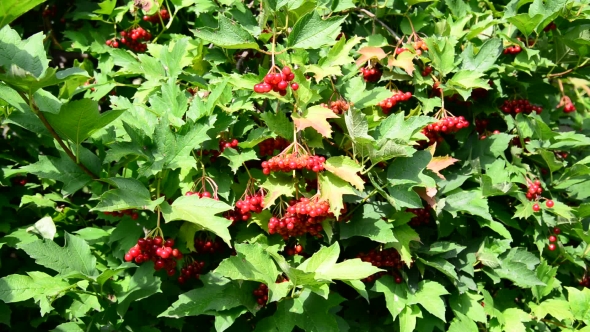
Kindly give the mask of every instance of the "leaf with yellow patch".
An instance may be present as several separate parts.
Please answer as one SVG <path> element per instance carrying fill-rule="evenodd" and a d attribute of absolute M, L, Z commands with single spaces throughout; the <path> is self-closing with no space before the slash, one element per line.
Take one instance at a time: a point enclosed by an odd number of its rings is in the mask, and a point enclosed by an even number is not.
<path fill-rule="evenodd" d="M 327 160 L 324 166 L 325 169 L 336 175 L 342 179 L 350 183 L 354 186 L 360 191 L 364 190 L 364 182 L 362 179 L 357 173 L 361 171 L 362 167 L 359 165 L 348 156 L 340 156 L 336 157 L 332 157 Z"/>
<path fill-rule="evenodd" d="M 306 67 L 306 72 L 310 72 L 314 74 L 314 77 L 317 83 L 318 82 L 320 81 L 324 78 L 328 76 L 342 76 L 342 74 L 341 70 L 339 66 L 327 66 L 311 65 Z"/>
<path fill-rule="evenodd" d="M 434 209 L 436 210 L 436 207 L 437 203 L 435 199 L 436 198 L 434 198 L 438 191 L 436 188 L 430 188 L 414 187 L 413 190 L 425 201 Z"/>
<path fill-rule="evenodd" d="M 332 118 L 338 118 L 339 116 L 334 113 L 331 109 L 318 105 L 309 108 L 304 111 L 302 115 L 299 115 L 295 113 L 292 116 L 293 121 L 298 131 L 301 131 L 308 127 L 312 127 L 313 128 L 324 137 L 331 137 L 332 130 L 330 123 L 328 123 L 327 119 Z"/>
<path fill-rule="evenodd" d="M 264 209 L 268 209 L 270 207 L 275 203 L 276 199 L 282 195 L 288 196 L 292 196 L 295 190 L 292 179 L 289 175 L 285 174 L 281 174 L 273 173 L 267 177 L 267 180 L 260 186 L 265 189 L 267 193 L 266 193 L 263 204 L 264 204 Z"/>
<path fill-rule="evenodd" d="M 356 61 L 356 65 L 359 67 L 363 65 L 368 61 L 375 58 L 376 59 L 380 60 L 386 57 L 387 55 L 383 50 L 382 48 L 376 47 L 367 46 L 360 49 L 358 51 L 361 55 Z"/>
<path fill-rule="evenodd" d="M 413 76 L 413 72 L 415 69 L 413 61 L 414 57 L 414 54 L 408 51 L 405 51 L 398 55 L 397 56 L 393 55 L 389 57 L 388 66 L 391 67 L 393 66 L 402 68 L 409 74 L 407 75 Z"/>
<path fill-rule="evenodd" d="M 427 168 L 437 174 L 440 178 L 444 180 L 446 178 L 439 172 L 442 170 L 452 165 L 459 160 L 451 157 L 447 155 L 448 156 L 437 157 L 433 157 L 429 163 L 428 162 Z"/>
<path fill-rule="evenodd" d="M 350 184 L 331 173 L 325 173 L 319 176 L 320 190 L 320 199 L 329 201 L 330 207 L 330 211 L 338 218 L 340 215 L 340 210 L 344 207 L 343 202 L 343 195 L 347 194 L 354 195 L 354 192 Z"/>

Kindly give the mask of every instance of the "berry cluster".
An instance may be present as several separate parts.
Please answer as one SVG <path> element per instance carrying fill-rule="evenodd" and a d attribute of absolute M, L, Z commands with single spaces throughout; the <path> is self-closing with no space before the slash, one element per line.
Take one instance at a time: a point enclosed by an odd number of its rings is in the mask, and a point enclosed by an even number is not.
<path fill-rule="evenodd" d="M 296 156 L 292 154 L 285 154 L 283 155 L 278 155 L 271 158 L 267 161 L 262 162 L 263 173 L 266 175 L 276 171 L 286 172 L 290 172 L 294 170 L 301 170 L 305 168 L 314 172 L 319 172 L 324 170 L 324 166 L 325 158 L 320 156 L 312 155 L 304 155 Z"/>
<path fill-rule="evenodd" d="M 433 69 L 434 68 L 429 65 L 425 66 L 423 70 L 422 69 L 421 74 L 423 77 L 428 76 L 432 73 Z"/>
<path fill-rule="evenodd" d="M 45 17 L 55 17 L 57 10 L 55 3 L 54 5 L 48 6 L 44 7 L 46 8 L 42 11 L 42 16 Z"/>
<path fill-rule="evenodd" d="M 17 177 L 12 180 L 14 184 L 17 184 L 21 186 L 25 186 L 28 182 L 26 177 L 21 177 L 23 178 Z"/>
<path fill-rule="evenodd" d="M 350 108 L 350 106 L 346 101 L 339 99 L 341 100 L 331 101 L 329 105 L 325 103 L 321 103 L 320 106 L 331 109 L 335 114 L 342 114 Z"/>
<path fill-rule="evenodd" d="M 230 139 L 226 140 L 222 138 L 221 138 L 219 142 L 219 149 L 217 150 L 203 150 L 203 155 L 207 155 L 211 154 L 211 155 L 210 159 L 213 163 L 222 152 L 227 148 L 234 148 L 234 149 L 238 147 L 239 141 L 236 139 Z"/>
<path fill-rule="evenodd" d="M 247 221 L 251 216 L 251 212 L 261 213 L 263 209 L 263 204 L 264 196 L 262 192 L 259 192 L 253 195 L 246 195 L 243 200 L 238 200 L 235 204 L 234 210 L 228 211 L 225 216 L 229 220 L 234 224 L 239 221 Z"/>
<path fill-rule="evenodd" d="M 504 54 L 517 54 L 521 52 L 522 50 L 522 48 L 518 45 L 514 45 L 506 47 L 503 51 Z"/>
<path fill-rule="evenodd" d="M 366 253 L 360 253 L 356 256 L 362 260 L 362 261 L 370 263 L 374 266 L 382 268 L 389 268 L 393 270 L 401 270 L 403 267 L 403 263 L 400 255 L 398 251 L 393 248 L 382 250 L 377 250 L 373 249 Z M 386 274 L 386 272 L 380 272 L 361 280 L 364 282 L 371 282 L 377 279 Z M 395 283 L 400 283 L 404 280 L 396 273 L 392 271 L 395 278 Z"/>
<path fill-rule="evenodd" d="M 293 91 L 297 91 L 299 87 L 298 83 L 293 82 L 293 83 L 288 84 L 294 80 L 295 76 L 290 67 L 283 67 L 281 71 L 276 73 L 270 72 L 264 77 L 264 82 L 254 85 L 254 91 L 257 93 L 267 93 L 271 91 L 278 92 L 282 96 L 286 95 L 289 85 Z"/>
<path fill-rule="evenodd" d="M 114 211 L 110 212 L 108 211 L 103 212 L 104 215 L 110 215 L 114 217 L 123 217 L 124 215 L 128 215 L 130 216 L 132 220 L 134 220 L 138 219 L 139 215 L 136 211 L 131 209 L 126 209 L 128 210 Z"/>
<path fill-rule="evenodd" d="M 303 197 L 296 201 L 295 199 L 290 202 L 286 212 L 282 218 L 273 217 L 269 220 L 268 227 L 270 234 L 278 233 L 286 240 L 290 237 L 300 236 L 308 233 L 313 236 L 322 237 L 319 233 L 323 230 L 321 222 L 327 218 L 334 215 L 329 211 L 330 207 L 328 201 L 321 201 L 317 199 L 310 199 Z"/>
<path fill-rule="evenodd" d="M 261 283 L 257 289 L 253 291 L 253 294 L 256 298 L 257 303 L 262 306 L 265 306 L 268 300 L 268 288 L 266 284 L 262 283 Z"/>
<path fill-rule="evenodd" d="M 554 206 L 554 202 L 551 200 L 547 200 L 546 203 L 546 207 L 548 208 L 552 208 Z M 535 203 L 532 208 L 534 212 L 536 212 L 540 211 L 540 205 L 537 203 Z"/>
<path fill-rule="evenodd" d="M 192 278 L 196 279 L 200 279 L 200 275 L 202 270 L 205 265 L 205 261 L 193 261 L 192 263 L 188 264 L 184 267 L 181 270 L 180 275 L 178 278 L 178 283 L 180 284 L 184 284 L 184 283 Z"/>
<path fill-rule="evenodd" d="M 550 243 L 548 246 L 549 251 L 553 251 L 557 248 L 556 247 L 555 241 L 556 243 L 558 239 L 557 239 L 556 235 L 559 235 L 561 231 L 559 228 L 555 227 L 554 226 L 553 231 L 554 235 L 550 235 L 548 238 L 548 239 Z M 551 206 L 553 206 L 553 201 L 551 201 Z"/>
<path fill-rule="evenodd" d="M 286 247 L 285 250 L 285 254 L 288 256 L 292 256 L 301 254 L 302 250 L 303 252 L 303 247 L 299 244 L 298 244 L 291 247 Z"/>
<path fill-rule="evenodd" d="M 379 81 L 382 75 L 382 73 L 378 68 L 374 67 L 371 68 L 367 67 L 361 67 L 360 70 L 362 74 L 365 81 L 366 82 L 374 83 Z"/>
<path fill-rule="evenodd" d="M 176 261 L 182 258 L 182 253 L 177 249 L 173 249 L 174 243 L 174 239 L 167 239 L 165 242 L 162 237 L 158 236 L 151 238 L 140 238 L 137 242 L 137 244 L 130 249 L 124 257 L 125 261 L 128 262 L 135 261 L 138 265 L 151 260 L 154 262 L 154 269 L 157 270 L 166 269 L 168 275 L 173 276 L 176 272 Z"/>
<path fill-rule="evenodd" d="M 538 106 L 530 104 L 529 100 L 523 99 L 516 99 L 514 100 L 505 100 L 503 104 L 500 108 L 503 113 L 515 115 L 519 113 L 523 113 L 528 114 L 532 113 L 533 111 L 540 115 L 543 109 L 542 106 Z"/>
<path fill-rule="evenodd" d="M 412 92 L 408 92 L 398 91 L 393 96 L 379 102 L 379 106 L 380 106 L 384 114 L 389 114 L 391 110 L 397 103 L 397 102 L 401 102 L 409 100 L 412 96 Z"/>
<path fill-rule="evenodd" d="M 208 191 L 197 192 L 193 191 L 187 191 L 185 194 L 185 196 L 191 196 L 195 195 L 199 197 L 200 198 L 212 198 L 212 194 Z M 219 200 L 217 199 L 213 198 L 216 200 Z"/>
<path fill-rule="evenodd" d="M 425 208 L 409 208 L 405 210 L 416 215 L 416 216 L 411 219 L 409 223 L 411 226 L 416 227 L 422 225 L 424 225 L 429 224 L 431 215 L 429 210 Z"/>
<path fill-rule="evenodd" d="M 215 240 L 196 238 L 194 241 L 194 245 L 197 253 L 208 253 L 210 254 L 219 253 L 224 252 L 226 247 L 224 242 L 218 236 Z"/>
<path fill-rule="evenodd" d="M 421 55 L 422 53 L 422 51 L 427 51 L 428 49 L 426 43 L 421 40 L 419 40 L 412 43 L 413 48 L 414 48 L 417 55 Z M 423 76 L 425 76 L 424 74 Z"/>
<path fill-rule="evenodd" d="M 540 197 L 543 190 L 541 186 L 540 180 L 530 181 L 527 180 L 528 184 L 528 190 L 526 196 L 527 199 L 532 201 L 533 200 L 538 200 Z"/>
<path fill-rule="evenodd" d="M 580 286 L 590 288 L 590 277 L 589 275 L 585 275 L 579 282 Z"/>
<path fill-rule="evenodd" d="M 259 152 L 261 156 L 270 156 L 274 155 L 274 151 L 277 150 L 281 151 L 290 145 L 289 141 L 281 137 L 274 138 L 270 138 L 263 141 L 259 144 Z"/>
<path fill-rule="evenodd" d="M 575 106 L 572 102 L 570 98 L 567 96 L 563 96 L 560 101 L 560 102 L 557 106 L 557 108 L 559 108 L 563 107 L 563 112 L 566 113 L 575 112 L 576 110 Z"/>
<path fill-rule="evenodd" d="M 448 117 L 444 118 L 433 124 L 429 124 L 427 127 L 423 128 L 422 132 L 429 140 L 427 145 L 431 145 L 435 142 L 442 142 L 443 138 L 439 135 L 442 133 L 449 134 L 455 133 L 461 129 L 469 126 L 469 124 L 463 116 L 457 117 Z"/>
<path fill-rule="evenodd" d="M 125 45 L 130 49 L 136 52 L 145 52 L 147 49 L 147 44 L 141 41 L 147 41 L 151 40 L 152 36 L 151 34 L 141 27 L 137 27 L 128 31 L 121 31 L 120 36 L 121 34 L 121 40 L 120 38 L 121 43 Z M 110 45 L 115 48 L 118 46 Z M 113 44 L 117 41 L 115 40 Z"/>
<path fill-rule="evenodd" d="M 169 20 L 170 19 L 170 15 L 167 9 L 161 9 L 160 11 L 152 15 L 147 15 L 143 16 L 143 20 L 152 23 L 160 23 L 160 20 L 165 21 Z"/>

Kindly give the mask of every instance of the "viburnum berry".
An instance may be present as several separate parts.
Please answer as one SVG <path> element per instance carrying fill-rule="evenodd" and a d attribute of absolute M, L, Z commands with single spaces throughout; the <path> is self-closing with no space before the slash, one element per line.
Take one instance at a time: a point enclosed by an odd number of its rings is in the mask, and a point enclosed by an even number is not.
<path fill-rule="evenodd" d="M 261 213 L 263 209 L 264 194 L 263 190 L 251 195 L 246 194 L 239 200 L 235 204 L 235 208 L 225 213 L 224 216 L 234 224 L 240 221 L 247 221 L 251 216 L 251 212 L 257 213 Z"/>
<path fill-rule="evenodd" d="M 532 207 L 533 211 L 536 212 L 540 211 L 540 207 L 539 204 L 535 203 Z"/>
<path fill-rule="evenodd" d="M 528 190 L 526 194 L 526 198 L 529 200 L 537 200 L 541 195 L 543 191 L 543 190 L 541 186 L 541 182 L 538 180 L 532 181 L 528 181 L 527 179 L 528 186 Z"/>
<path fill-rule="evenodd" d="M 398 55 L 404 52 L 410 50 L 407 48 L 399 47 L 395 49 L 396 56 L 397 55 Z"/>
<path fill-rule="evenodd" d="M 575 106 L 571 100 L 570 97 L 564 95 L 560 100 L 560 102 L 557 106 L 557 108 L 559 108 L 563 107 L 563 111 L 564 113 L 568 113 L 575 112 L 576 110 Z"/>
<path fill-rule="evenodd" d="M 361 72 L 366 83 L 367 82 L 374 83 L 379 81 L 382 75 L 382 73 L 380 69 L 374 66 L 372 67 L 362 67 L 360 68 L 360 72 Z"/>
<path fill-rule="evenodd" d="M 553 229 L 553 233 L 557 235 L 558 235 L 562 232 L 561 231 L 558 227 L 554 227 Z"/>
<path fill-rule="evenodd" d="M 141 41 L 149 41 L 152 37 L 151 33 L 147 31 L 141 27 L 137 27 L 127 31 L 121 31 L 120 34 L 121 38 L 120 39 L 121 43 L 125 45 L 133 51 L 138 52 L 145 52 L 147 49 L 147 44 Z M 109 45 L 114 48 L 118 47 L 118 43 L 116 39 Z"/>
<path fill-rule="evenodd" d="M 503 52 L 505 54 L 517 54 L 521 52 L 522 50 L 522 48 L 518 45 L 513 45 L 505 48 Z"/>
<path fill-rule="evenodd" d="M 261 163 L 262 169 L 264 174 L 267 175 L 273 172 L 279 171 L 284 172 L 290 172 L 294 170 L 301 170 L 306 169 L 317 173 L 324 170 L 325 157 L 314 155 L 309 155 L 309 152 L 298 143 L 294 142 L 286 148 L 279 154 Z"/>
<path fill-rule="evenodd" d="M 261 283 L 257 289 L 253 291 L 253 294 L 256 298 L 257 303 L 262 306 L 265 306 L 268 300 L 268 288 L 266 284 L 262 283 Z"/>
<path fill-rule="evenodd" d="M 105 215 L 110 215 L 114 217 L 118 217 L 120 218 L 125 216 L 126 215 L 130 216 L 132 218 L 130 219 L 136 220 L 139 216 L 139 215 L 135 210 L 129 209 L 125 209 L 127 210 L 113 211 L 106 211 L 102 213 Z"/>
<path fill-rule="evenodd" d="M 556 249 L 556 245 L 554 243 L 550 243 L 548 246 L 548 248 L 550 251 L 554 251 Z"/>
<path fill-rule="evenodd" d="M 258 145 L 259 149 L 260 156 L 270 156 L 274 155 L 274 151 L 277 150 L 282 151 L 290 145 L 289 141 L 281 137 L 274 138 L 270 138 L 263 141 Z"/>
<path fill-rule="evenodd" d="M 420 142 L 422 146 L 427 145 L 431 145 L 437 142 L 441 142 L 444 140 L 441 134 L 451 134 L 455 133 L 461 129 L 469 127 L 469 122 L 462 116 L 456 117 L 452 116 L 450 117 L 446 117 L 442 119 L 435 123 L 429 125 L 422 129 L 422 133 L 428 138 L 428 142 Z"/>
<path fill-rule="evenodd" d="M 394 248 L 384 249 L 385 250 L 373 249 L 366 253 L 360 253 L 355 257 L 361 259 L 362 261 L 370 263 L 375 266 L 384 269 L 389 270 L 389 273 L 393 274 L 395 277 L 396 283 L 401 283 L 402 279 L 397 272 L 402 269 L 404 265 L 400 255 L 398 251 Z M 376 280 L 384 275 L 388 273 L 388 272 L 379 272 L 361 280 L 364 282 L 371 282 Z"/>
<path fill-rule="evenodd" d="M 384 114 L 389 114 L 392 108 L 399 102 L 407 101 L 408 100 L 412 97 L 412 93 L 410 92 L 397 91 L 392 97 L 387 98 L 379 103 L 379 105 L 381 108 Z"/>
<path fill-rule="evenodd" d="M 422 225 L 428 224 L 430 221 L 430 217 L 431 215 L 429 210 L 425 208 L 409 208 L 405 210 L 416 215 L 416 216 L 412 218 L 409 222 L 410 226 L 416 227 Z"/>
<path fill-rule="evenodd" d="M 54 5 L 48 6 L 46 6 L 42 12 L 42 16 L 45 17 L 55 17 L 57 10 L 57 8 L 55 4 Z"/>
<path fill-rule="evenodd" d="M 515 115 L 519 113 L 529 114 L 533 112 L 540 114 L 543 110 L 542 106 L 532 105 L 528 100 L 524 99 L 516 99 L 514 100 L 505 100 L 503 104 L 500 108 L 503 113 Z"/>
<path fill-rule="evenodd" d="M 546 203 L 546 207 L 551 208 L 554 206 L 554 201 L 550 200 L 547 200 Z"/>
<path fill-rule="evenodd" d="M 331 101 L 329 105 L 325 103 L 321 103 L 320 106 L 331 109 L 334 113 L 339 115 L 342 114 L 350 108 L 350 106 L 345 100 L 339 99 L 340 100 Z"/>
<path fill-rule="evenodd" d="M 161 236 L 149 237 L 138 239 L 137 244 L 129 249 L 124 257 L 125 261 L 129 262 L 133 261 L 138 264 L 141 264 L 150 260 L 154 262 L 154 270 L 160 270 L 165 269 L 168 275 L 171 276 L 176 273 L 177 260 L 180 260 L 183 256 L 181 252 L 177 249 L 172 248 L 174 245 L 174 239 L 166 239 L 166 242 Z"/>
<path fill-rule="evenodd" d="M 330 206 L 328 202 L 318 199 L 316 196 L 310 199 L 302 197 L 298 200 L 293 200 L 289 202 L 289 206 L 286 213 L 280 219 L 277 217 L 273 217 L 269 220 L 268 227 L 270 234 L 279 234 L 286 240 L 290 237 L 300 236 L 308 233 L 313 236 L 321 237 L 320 233 L 323 229 L 321 224 L 323 220 L 334 216 L 330 211 Z M 345 207 L 341 213 L 347 211 Z"/>
<path fill-rule="evenodd" d="M 181 268 L 180 275 L 177 280 L 179 284 L 183 284 L 191 279 L 200 279 L 200 275 L 205 265 L 205 261 L 195 261 L 197 260 L 187 263 Z"/>
<path fill-rule="evenodd" d="M 557 28 L 556 24 L 553 21 L 549 23 L 543 30 L 546 32 L 548 32 L 552 30 L 556 30 Z"/>
<path fill-rule="evenodd" d="M 580 280 L 579 285 L 583 287 L 590 287 L 590 276 L 586 275 Z"/>
<path fill-rule="evenodd" d="M 209 254 L 222 253 L 227 249 L 227 245 L 223 241 L 221 238 L 218 237 L 213 240 L 209 238 L 204 239 L 200 238 L 195 238 L 194 243 L 195 249 L 197 253 L 202 254 Z"/>
<path fill-rule="evenodd" d="M 277 69 L 279 68 L 275 66 L 271 68 L 264 78 L 264 82 L 254 85 L 254 92 L 259 93 L 267 93 L 271 91 L 278 92 L 282 96 L 286 95 L 289 85 L 293 91 L 299 90 L 299 85 L 293 81 L 295 76 L 290 67 L 285 67 L 281 70 Z"/>
<path fill-rule="evenodd" d="M 167 9 L 164 8 L 152 15 L 144 15 L 143 18 L 144 21 L 152 23 L 160 23 L 160 20 L 165 21 L 169 20 L 170 19 L 170 15 Z"/>
<path fill-rule="evenodd" d="M 434 68 L 429 65 L 426 65 L 422 71 L 421 70 L 421 74 L 423 77 L 428 76 L 432 73 L 433 69 Z"/>
<path fill-rule="evenodd" d="M 557 241 L 557 237 L 553 235 L 550 235 L 548 239 L 549 239 L 549 242 L 553 243 Z"/>
<path fill-rule="evenodd" d="M 223 138 L 221 138 L 218 145 L 219 146 L 218 150 L 203 150 L 202 153 L 204 155 L 210 155 L 210 158 L 211 162 L 215 162 L 217 158 L 221 155 L 226 148 L 232 148 L 237 149 L 239 142 L 237 139 L 233 138 L 228 138 L 227 140 Z"/>
<path fill-rule="evenodd" d="M 288 256 L 299 255 L 303 251 L 303 247 L 301 245 L 297 244 L 290 247 L 286 247 L 284 250 L 285 254 Z"/>

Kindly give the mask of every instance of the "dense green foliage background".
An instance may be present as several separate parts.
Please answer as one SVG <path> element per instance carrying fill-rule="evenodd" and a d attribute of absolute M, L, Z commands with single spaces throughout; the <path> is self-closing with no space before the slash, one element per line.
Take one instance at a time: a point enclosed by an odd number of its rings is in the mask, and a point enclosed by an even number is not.
<path fill-rule="evenodd" d="M 34 0 L 3 0 L 0 4 L 0 110 L 2 115 L 0 213 L 0 330 L 25 331 L 457 331 L 590 331 L 589 223 L 590 209 L 590 84 L 590 3 L 586 0 L 440 1 L 418 0 L 158 0 L 50 1 Z M 175 240 L 166 266 L 129 256 L 139 239 L 158 235 Z M 325 158 L 320 167 L 282 172 L 263 168 L 261 162 L 291 153 L 305 160 L 312 154 Z M 284 91 L 259 93 L 266 74 L 286 68 Z M 303 197 L 328 207 L 329 211 L 296 212 L 287 203 Z M 240 200 L 256 193 L 262 198 L 246 213 Z M 462 116 L 469 126 L 452 129 L 448 122 Z"/>

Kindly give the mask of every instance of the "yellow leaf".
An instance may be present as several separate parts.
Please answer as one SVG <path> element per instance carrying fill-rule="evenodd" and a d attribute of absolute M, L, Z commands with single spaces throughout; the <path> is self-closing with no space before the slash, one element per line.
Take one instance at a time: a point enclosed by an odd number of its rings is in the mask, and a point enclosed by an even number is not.
<path fill-rule="evenodd" d="M 376 47 L 372 47 L 368 46 L 360 49 L 358 51 L 361 55 L 356 61 L 357 68 L 363 65 L 368 61 L 371 59 L 375 58 L 379 60 L 380 60 L 386 57 L 387 55 L 383 50 L 382 48 Z"/>
<path fill-rule="evenodd" d="M 319 176 L 320 190 L 320 199 L 329 201 L 330 206 L 330 210 L 338 219 L 341 210 L 344 206 L 342 196 L 346 194 L 354 195 L 354 192 L 352 188 L 348 183 L 336 176 L 330 173 L 325 173 Z"/>
<path fill-rule="evenodd" d="M 327 160 L 324 166 L 325 169 L 336 175 L 342 179 L 350 183 L 354 186 L 360 191 L 364 190 L 364 182 L 362 179 L 357 173 L 361 171 L 362 167 L 359 165 L 348 156 L 340 156 L 336 157 L 332 157 Z"/>
<path fill-rule="evenodd" d="M 427 168 L 437 174 L 441 179 L 445 179 L 445 177 L 439 172 L 442 170 L 452 165 L 459 160 L 451 157 L 447 155 L 448 156 L 438 157 L 433 157 L 427 166 Z"/>
<path fill-rule="evenodd" d="M 311 107 L 304 111 L 302 115 L 299 115 L 295 113 L 292 116 L 293 121 L 298 131 L 301 131 L 308 127 L 312 127 L 313 128 L 324 137 L 331 137 L 332 130 L 330 125 L 326 119 L 333 118 L 338 118 L 339 116 L 334 113 L 331 109 L 317 105 Z"/>
<path fill-rule="evenodd" d="M 399 67 L 405 70 L 408 74 L 408 75 L 413 76 L 413 72 L 415 69 L 413 61 L 414 57 L 414 54 L 408 51 L 405 51 L 398 55 L 397 56 L 393 55 L 389 57 L 388 66 L 393 67 L 391 66 Z"/>

